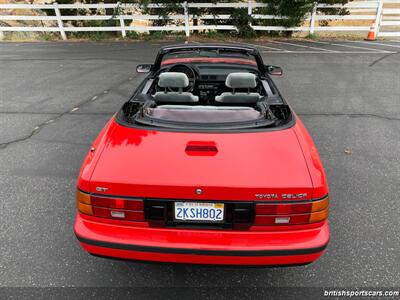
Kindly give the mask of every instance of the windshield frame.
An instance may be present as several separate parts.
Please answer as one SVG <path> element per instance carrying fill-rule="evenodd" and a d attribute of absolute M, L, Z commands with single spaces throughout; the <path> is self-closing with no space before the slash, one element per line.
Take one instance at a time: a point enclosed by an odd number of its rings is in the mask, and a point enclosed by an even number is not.
<path fill-rule="evenodd" d="M 156 57 L 155 62 L 152 68 L 152 72 L 157 72 L 162 67 L 162 63 L 165 55 L 182 52 L 188 52 L 192 51 L 195 52 L 199 52 L 203 50 L 214 51 L 220 51 L 245 54 L 247 56 L 253 56 L 256 63 L 257 68 L 261 74 L 265 74 L 266 70 L 261 56 L 258 51 L 254 48 L 250 47 L 246 47 L 238 45 L 225 45 L 203 44 L 202 45 L 196 44 L 184 44 L 182 45 L 166 46 L 161 48 Z"/>

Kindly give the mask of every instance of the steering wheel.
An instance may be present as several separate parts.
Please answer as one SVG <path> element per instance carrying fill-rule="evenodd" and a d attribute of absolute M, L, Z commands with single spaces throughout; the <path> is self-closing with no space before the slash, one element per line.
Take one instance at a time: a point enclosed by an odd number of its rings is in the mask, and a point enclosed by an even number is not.
<path fill-rule="evenodd" d="M 195 85 L 196 78 L 196 74 L 192 67 L 189 66 L 184 64 L 176 64 L 169 69 L 168 72 L 177 72 L 186 74 L 189 80 L 189 85 L 185 88 L 182 90 L 185 92 L 191 92 L 193 89 Z M 169 88 L 167 89 L 173 92 L 175 92 L 179 90 L 175 88 Z"/>

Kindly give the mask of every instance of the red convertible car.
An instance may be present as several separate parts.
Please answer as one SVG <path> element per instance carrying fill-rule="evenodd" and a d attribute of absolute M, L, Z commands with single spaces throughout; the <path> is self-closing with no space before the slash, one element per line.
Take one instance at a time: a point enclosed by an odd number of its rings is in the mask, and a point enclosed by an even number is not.
<path fill-rule="evenodd" d="M 118 258 L 149 261 L 206 264 L 259 265 L 299 265 L 313 262 L 322 255 L 329 241 L 328 214 L 329 203 L 327 182 L 317 150 L 310 136 L 300 120 L 284 100 L 269 75 L 282 75 L 281 68 L 264 64 L 260 55 L 255 48 L 240 45 L 186 44 L 161 48 L 154 63 L 138 65 L 137 71 L 148 75 L 118 113 L 111 118 L 94 142 L 84 161 L 77 183 L 77 213 L 74 230 L 83 249 L 94 255 Z"/>

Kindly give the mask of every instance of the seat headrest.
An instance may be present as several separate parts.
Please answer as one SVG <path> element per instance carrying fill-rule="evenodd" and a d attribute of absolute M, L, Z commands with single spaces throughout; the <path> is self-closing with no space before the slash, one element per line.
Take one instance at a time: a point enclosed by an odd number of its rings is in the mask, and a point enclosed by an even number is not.
<path fill-rule="evenodd" d="M 215 101 L 219 103 L 236 104 L 256 104 L 261 98 L 260 94 L 256 93 L 235 93 L 225 92 L 227 93 L 223 93 L 219 96 L 215 96 Z"/>
<path fill-rule="evenodd" d="M 163 92 L 157 92 L 154 96 L 155 101 L 158 103 L 192 103 L 197 102 L 199 101 L 199 97 L 192 94 L 188 92 L 167 92 L 169 93 Z"/>
<path fill-rule="evenodd" d="M 189 80 L 186 74 L 178 72 L 166 72 L 159 75 L 158 85 L 161 87 L 168 88 L 166 87 L 175 88 L 184 88 L 188 86 L 189 84 Z"/>
<path fill-rule="evenodd" d="M 255 88 L 257 85 L 256 79 L 256 75 L 251 73 L 239 72 L 235 73 L 230 73 L 227 77 L 225 83 L 227 87 L 235 89 L 238 88 Z"/>

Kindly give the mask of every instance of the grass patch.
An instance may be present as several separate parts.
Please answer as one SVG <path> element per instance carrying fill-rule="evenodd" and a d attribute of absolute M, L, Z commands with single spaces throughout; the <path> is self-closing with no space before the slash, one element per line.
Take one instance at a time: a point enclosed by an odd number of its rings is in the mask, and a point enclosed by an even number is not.
<path fill-rule="evenodd" d="M 148 33 L 139 33 L 132 31 L 127 31 L 125 39 L 128 40 L 134 40 L 155 41 L 171 40 L 180 41 L 184 41 L 186 38 L 185 33 L 165 32 L 156 31 Z"/>
<path fill-rule="evenodd" d="M 228 36 L 227 35 L 219 31 L 214 30 L 210 30 L 204 33 L 198 33 L 199 36 L 203 36 L 210 39 L 224 39 Z"/>
<path fill-rule="evenodd" d="M 304 37 L 307 39 L 315 40 L 319 38 L 317 34 L 313 33 L 309 33 Z"/>
<path fill-rule="evenodd" d="M 161 40 L 165 38 L 166 34 L 164 31 L 154 31 L 149 34 L 149 35 L 151 38 L 152 39 Z"/>
<path fill-rule="evenodd" d="M 139 40 L 141 38 L 140 34 L 134 31 L 127 31 L 126 34 L 126 39 L 131 40 Z"/>
<path fill-rule="evenodd" d="M 59 38 L 60 37 L 56 37 L 55 34 L 47 32 L 44 32 L 37 35 L 38 40 L 43 41 L 47 41 L 58 40 Z"/>
<path fill-rule="evenodd" d="M 33 32 L 5 32 L 4 31 L 2 40 L 7 41 L 34 41 L 41 40 L 41 36 L 40 38 L 41 33 Z"/>
<path fill-rule="evenodd" d="M 103 41 L 158 41 L 183 42 L 187 40 L 195 42 L 232 42 L 239 41 L 244 42 L 254 40 L 268 40 L 272 38 L 278 38 L 285 37 L 285 34 L 281 32 L 257 32 L 256 36 L 252 37 L 242 37 L 235 31 L 222 31 L 210 30 L 201 32 L 191 32 L 190 37 L 186 37 L 185 32 L 165 32 L 155 31 L 148 33 L 141 33 L 133 31 L 126 31 L 126 37 L 123 38 L 120 31 L 112 32 L 67 32 L 67 36 L 69 40 L 86 40 L 98 42 Z M 61 35 L 57 32 L 5 32 L 3 36 L 3 41 L 57 41 L 61 40 Z M 343 33 L 331 32 L 327 33 L 323 32 L 316 34 L 301 33 L 295 32 L 291 38 L 296 39 L 325 40 L 323 39 L 345 39 L 358 40 L 365 37 L 365 33 Z"/>
<path fill-rule="evenodd" d="M 118 36 L 115 33 L 111 32 L 70 32 L 72 33 L 67 33 L 68 40 L 69 39 L 81 39 L 95 41 L 100 41 L 114 39 Z"/>

